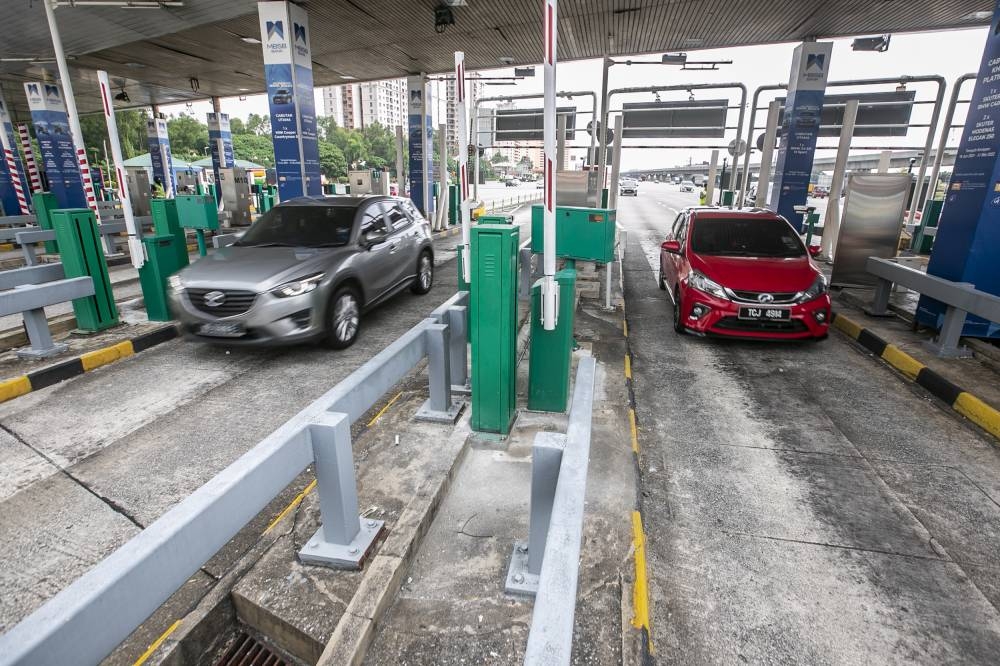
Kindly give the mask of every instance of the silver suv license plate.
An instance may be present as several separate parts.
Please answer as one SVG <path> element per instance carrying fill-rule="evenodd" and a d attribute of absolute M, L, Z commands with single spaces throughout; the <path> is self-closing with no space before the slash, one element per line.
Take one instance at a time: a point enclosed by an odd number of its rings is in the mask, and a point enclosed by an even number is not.
<path fill-rule="evenodd" d="M 245 334 L 245 330 L 242 325 L 233 323 L 225 323 L 214 322 L 202 324 L 199 329 L 199 334 L 204 336 L 233 338 L 237 337 L 241 337 Z"/>

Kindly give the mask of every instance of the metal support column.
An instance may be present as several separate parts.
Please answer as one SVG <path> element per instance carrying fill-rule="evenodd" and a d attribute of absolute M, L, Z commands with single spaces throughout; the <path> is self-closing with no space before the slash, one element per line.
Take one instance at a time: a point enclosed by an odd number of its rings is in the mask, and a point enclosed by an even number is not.
<path fill-rule="evenodd" d="M 921 156 L 917 179 L 909 205 L 909 210 L 906 223 L 913 225 L 917 210 L 923 208 L 927 200 L 933 195 L 929 186 L 924 196 L 920 195 L 927 169 L 928 161 L 933 144 L 943 102 L 946 83 L 942 77 L 936 77 L 938 91 L 927 133 L 924 149 Z"/>
<path fill-rule="evenodd" d="M 438 129 L 439 151 L 439 192 L 433 225 L 433 230 L 441 230 L 446 228 L 448 224 L 448 201 L 449 195 L 448 188 L 447 153 L 447 126 L 444 124 L 439 124 Z"/>
<path fill-rule="evenodd" d="M 825 257 L 832 260 L 836 251 L 840 225 L 840 199 L 843 188 L 843 183 L 856 121 L 859 104 L 858 99 L 853 99 L 846 102 L 844 112 L 839 143 L 825 217 L 821 245 L 821 254 Z"/>
<path fill-rule="evenodd" d="M 599 177 L 599 190 L 603 191 L 606 180 L 607 127 L 609 115 L 609 71 L 611 63 L 607 53 L 605 53 L 602 62 L 601 114 L 599 122 L 595 122 L 595 131 L 598 135 L 598 154 L 593 158 L 597 160 L 593 164 L 598 165 Z"/>
<path fill-rule="evenodd" d="M 560 114 L 557 118 L 557 143 L 556 166 L 557 172 L 565 170 L 565 146 L 566 124 L 566 115 Z"/>
<path fill-rule="evenodd" d="M 777 100 L 769 103 L 765 135 L 761 158 L 755 201 L 756 207 L 764 207 L 767 203 L 774 149 L 776 141 L 778 122 L 780 114 L 780 104 Z"/>
<path fill-rule="evenodd" d="M 554 154 L 556 147 L 556 95 L 557 85 L 556 76 L 558 21 L 558 0 L 546 0 L 543 27 L 544 81 L 544 120 L 543 124 L 544 146 L 544 201 L 543 250 L 544 274 L 541 286 L 541 317 L 544 330 L 555 331 L 559 306 L 559 288 L 555 281 L 556 265 L 556 230 L 555 203 L 557 199 Z"/>
<path fill-rule="evenodd" d="M 22 315 L 30 346 L 17 351 L 17 356 L 27 358 L 45 358 L 60 354 L 68 348 L 67 344 L 54 342 L 51 335 L 43 308 L 24 311 Z"/>
<path fill-rule="evenodd" d="M 889 173 L 892 154 L 892 150 L 885 150 L 881 151 L 876 173 L 885 174 Z"/>
<path fill-rule="evenodd" d="M 397 185 L 398 196 L 406 196 L 406 177 L 404 169 L 404 161 L 403 157 L 404 153 L 403 130 L 403 125 L 397 125 L 395 130 L 396 163 Z"/>
<path fill-rule="evenodd" d="M 452 393 L 471 393 L 468 370 L 468 306 L 452 306 L 447 313 L 447 324 L 450 330 L 449 337 L 450 371 L 450 381 Z"/>
<path fill-rule="evenodd" d="M 468 155 L 469 139 L 466 97 L 466 86 L 464 56 L 464 52 L 455 52 L 455 112 L 457 121 L 458 159 L 459 211 L 462 231 L 462 244 L 459 251 L 464 256 L 461 264 L 463 272 L 462 279 L 466 285 L 471 284 L 471 207 L 468 172 Z"/>
<path fill-rule="evenodd" d="M 935 341 L 928 341 L 924 343 L 924 347 L 933 352 L 938 356 L 944 358 L 965 358 L 973 356 L 971 350 L 959 344 L 968 314 L 967 312 L 948 304 L 946 309 L 943 324 Z"/>
<path fill-rule="evenodd" d="M 705 205 L 712 205 L 714 194 L 715 183 L 717 175 L 717 170 L 719 151 L 720 150 L 716 149 L 711 152 L 706 182 L 704 186 L 706 195 L 705 200 Z"/>
<path fill-rule="evenodd" d="M 451 388 L 453 379 L 450 368 L 451 351 L 449 326 L 445 324 L 433 324 L 428 326 L 425 335 L 428 359 L 427 365 L 430 397 L 420 408 L 414 418 L 417 420 L 451 424 L 456 421 L 463 403 L 452 401 Z"/>
<path fill-rule="evenodd" d="M 612 158 L 612 168 L 611 177 L 609 183 L 608 208 L 616 210 L 619 191 L 620 167 L 622 143 L 623 114 L 618 114 L 615 119 L 615 131 L 614 144 Z"/>
<path fill-rule="evenodd" d="M 954 82 L 951 96 L 942 126 L 941 134 L 932 167 L 928 185 L 928 193 L 925 201 L 933 198 L 936 190 L 937 182 L 947 146 L 951 127 L 963 84 L 967 81 L 977 79 L 977 74 L 969 73 L 961 76 Z"/>

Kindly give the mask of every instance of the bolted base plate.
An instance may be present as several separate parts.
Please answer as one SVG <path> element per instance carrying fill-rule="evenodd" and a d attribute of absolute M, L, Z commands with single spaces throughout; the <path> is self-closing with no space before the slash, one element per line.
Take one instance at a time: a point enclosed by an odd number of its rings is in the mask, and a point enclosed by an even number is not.
<path fill-rule="evenodd" d="M 527 542 L 515 542 L 505 584 L 505 592 L 509 595 L 526 596 L 535 597 L 539 586 L 539 576 L 528 572 L 528 559 Z"/>
<path fill-rule="evenodd" d="M 325 541 L 322 527 L 319 528 L 299 552 L 299 559 L 304 564 L 310 564 L 342 569 L 361 569 L 366 558 L 384 529 L 384 521 L 368 519 L 361 516 L 360 531 L 349 545 L 332 544 Z"/>
<path fill-rule="evenodd" d="M 964 346 L 951 348 L 946 348 L 932 341 L 925 341 L 923 344 L 924 348 L 932 352 L 937 356 L 941 358 L 971 358 L 974 354 L 969 348 Z"/>
<path fill-rule="evenodd" d="M 450 408 L 446 411 L 439 411 L 431 409 L 430 404 L 430 400 L 426 400 L 413 418 L 416 420 L 436 423 L 449 424 L 454 424 L 465 405 L 465 401 L 452 401 Z"/>
<path fill-rule="evenodd" d="M 452 394 L 471 395 L 472 392 L 470 384 L 467 383 L 463 385 L 451 385 L 451 390 Z"/>
<path fill-rule="evenodd" d="M 15 353 L 19 358 L 32 359 L 39 359 L 48 358 L 63 353 L 69 348 L 65 343 L 54 343 L 52 347 L 42 350 L 38 350 L 30 347 L 26 349 L 19 350 Z"/>

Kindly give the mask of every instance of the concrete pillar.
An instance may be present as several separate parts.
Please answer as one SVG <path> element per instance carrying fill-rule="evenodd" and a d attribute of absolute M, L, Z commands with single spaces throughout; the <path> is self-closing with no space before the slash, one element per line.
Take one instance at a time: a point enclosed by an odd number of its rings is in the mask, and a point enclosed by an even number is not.
<path fill-rule="evenodd" d="M 311 37 L 306 10 L 299 6 L 285 1 L 258 1 L 258 8 L 267 92 L 279 198 L 285 200 L 300 196 L 322 194 L 316 126 L 311 51 Z"/>
<path fill-rule="evenodd" d="M 806 42 L 796 47 L 793 57 L 782 128 L 782 139 L 775 168 L 774 183 L 769 207 L 785 217 L 797 230 L 801 231 L 803 217 L 795 212 L 793 208 L 806 203 L 828 74 L 832 49 L 832 42 Z"/>
<path fill-rule="evenodd" d="M 1000 70 L 1000 0 L 994 6 L 994 16 L 988 33 L 951 179 L 927 270 L 928 274 L 958 282 L 972 283 L 979 290 L 1000 296 L 1000 216 L 1000 196 L 995 185 L 1000 181 L 1000 108 L 991 103 Z M 919 302 L 916 315 L 919 323 L 936 328 L 942 328 L 947 306 L 923 295 Z M 964 325 L 962 334 L 967 336 L 1000 338 L 1000 325 L 970 315 Z"/>
<path fill-rule="evenodd" d="M 433 153 L 431 144 L 433 129 L 428 83 L 425 73 L 408 76 L 408 134 L 410 198 L 427 219 L 432 219 L 434 208 L 432 185 L 432 167 Z M 447 155 L 442 155 L 440 159 L 447 159 Z"/>

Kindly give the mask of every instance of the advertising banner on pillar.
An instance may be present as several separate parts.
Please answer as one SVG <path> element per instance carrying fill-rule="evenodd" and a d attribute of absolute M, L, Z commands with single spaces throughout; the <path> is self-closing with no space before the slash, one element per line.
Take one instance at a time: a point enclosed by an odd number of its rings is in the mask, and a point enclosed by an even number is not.
<path fill-rule="evenodd" d="M 995 7 L 992 28 L 988 35 L 959 148 L 956 157 L 927 272 L 952 281 L 973 283 L 977 289 L 1000 296 L 1000 192 L 1000 34 L 1000 0 Z M 922 295 L 916 311 L 918 323 L 937 328 L 942 326 L 946 305 Z M 962 335 L 976 337 L 1000 337 L 1000 324 L 969 315 Z"/>
<path fill-rule="evenodd" d="M 0 96 L 0 129 L 3 133 L 4 139 L 3 145 L 11 150 L 14 158 L 14 164 L 22 190 L 22 197 L 26 197 L 26 193 L 30 192 L 29 185 L 26 179 L 18 148 L 18 141 L 11 122 L 4 99 Z M 0 159 L 0 203 L 3 207 L 4 215 L 16 215 L 21 214 L 21 206 L 6 159 Z"/>
<path fill-rule="evenodd" d="M 285 200 L 302 195 L 318 195 L 322 193 L 319 165 L 314 101 L 310 39 L 307 13 L 301 8 L 286 2 L 258 2 L 258 7 L 271 126 L 275 157 L 275 168 L 280 200 Z"/>
<path fill-rule="evenodd" d="M 66 110 L 59 87 L 55 84 L 39 82 L 28 82 L 24 86 L 39 148 L 51 191 L 55 197 L 59 208 L 87 208 L 87 203 Z"/>
<path fill-rule="evenodd" d="M 220 170 L 226 168 L 234 168 L 234 157 L 229 118 L 228 114 L 207 113 L 207 120 L 209 141 L 216 187 L 216 195 L 217 201 L 221 200 L 221 189 L 218 185 L 221 181 Z"/>
<path fill-rule="evenodd" d="M 176 195 L 176 183 L 173 170 L 172 158 L 166 120 L 162 118 L 149 118 L 147 122 L 147 135 L 148 147 L 151 159 L 153 182 L 159 181 L 168 197 Z"/>
<path fill-rule="evenodd" d="M 810 42 L 799 45 L 794 51 L 785 111 L 782 126 L 782 135 L 768 207 L 784 216 L 800 232 L 803 217 L 795 212 L 793 207 L 806 204 L 816 144 L 820 129 L 824 98 L 832 50 L 832 42 Z"/>
<path fill-rule="evenodd" d="M 432 153 L 433 126 L 427 94 L 428 90 L 426 79 L 423 75 L 408 76 L 408 136 L 410 197 L 419 210 L 429 217 L 434 212 L 434 203 L 432 193 Z"/>

